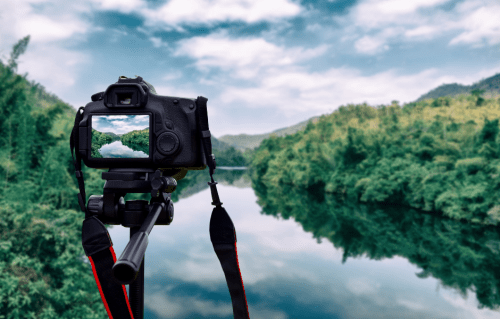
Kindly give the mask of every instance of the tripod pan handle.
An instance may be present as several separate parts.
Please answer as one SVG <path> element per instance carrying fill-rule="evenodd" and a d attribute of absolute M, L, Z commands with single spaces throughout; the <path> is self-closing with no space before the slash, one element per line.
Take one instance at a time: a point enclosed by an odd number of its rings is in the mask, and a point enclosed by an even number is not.
<path fill-rule="evenodd" d="M 136 278 L 145 254 L 148 243 L 148 236 L 160 214 L 167 206 L 163 203 L 154 203 L 138 232 L 133 235 L 119 258 L 112 268 L 112 272 L 115 279 L 123 285 L 132 283 Z"/>
<path fill-rule="evenodd" d="M 133 235 L 119 259 L 113 266 L 112 269 L 113 275 L 117 281 L 123 285 L 132 283 L 136 278 L 144 256 L 148 243 L 148 234 L 143 232 L 139 232 Z"/>

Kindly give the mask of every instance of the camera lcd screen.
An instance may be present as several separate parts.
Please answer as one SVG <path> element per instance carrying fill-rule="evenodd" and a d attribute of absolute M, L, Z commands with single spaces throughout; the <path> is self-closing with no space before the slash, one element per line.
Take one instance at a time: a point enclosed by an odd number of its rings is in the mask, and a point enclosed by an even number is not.
<path fill-rule="evenodd" d="M 101 115 L 103 116 L 92 115 L 91 126 L 92 126 L 91 147 L 91 158 L 149 158 L 149 147 L 150 135 L 149 131 L 150 123 L 150 115 Z"/>

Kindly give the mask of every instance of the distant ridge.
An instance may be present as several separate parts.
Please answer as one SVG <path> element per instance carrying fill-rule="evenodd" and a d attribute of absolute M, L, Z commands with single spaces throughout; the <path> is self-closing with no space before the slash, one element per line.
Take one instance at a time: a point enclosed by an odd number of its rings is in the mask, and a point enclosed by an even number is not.
<path fill-rule="evenodd" d="M 121 135 L 124 135 L 122 134 L 116 134 L 112 132 L 101 132 L 104 134 L 112 137 L 114 141 L 115 140 L 119 140 Z"/>
<path fill-rule="evenodd" d="M 434 99 L 440 97 L 448 96 L 453 97 L 457 96 L 461 94 L 468 95 L 475 89 L 484 90 L 483 98 L 489 98 L 496 97 L 500 95 L 500 73 L 490 77 L 482 80 L 478 82 L 468 86 L 460 84 L 455 83 L 449 84 L 444 84 L 438 87 L 419 97 L 416 102 L 428 99 Z"/>
<path fill-rule="evenodd" d="M 234 135 L 225 135 L 218 138 L 218 140 L 228 145 L 232 146 L 236 149 L 242 151 L 249 149 L 253 149 L 259 146 L 264 139 L 268 138 L 272 135 L 281 136 L 290 135 L 295 133 L 305 128 L 309 121 L 313 121 L 314 124 L 320 116 L 314 116 L 307 120 L 301 122 L 292 126 L 278 129 L 269 133 L 253 135 L 244 134 Z"/>

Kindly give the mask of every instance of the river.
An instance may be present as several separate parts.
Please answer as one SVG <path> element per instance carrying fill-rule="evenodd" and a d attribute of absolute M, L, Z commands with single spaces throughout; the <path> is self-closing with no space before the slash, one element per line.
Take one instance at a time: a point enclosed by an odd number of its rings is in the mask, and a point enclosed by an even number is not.
<path fill-rule="evenodd" d="M 232 171 L 241 178 L 226 182 L 219 180 L 218 189 L 220 197 L 236 228 L 238 257 L 251 319 L 339 318 L 500 318 L 500 311 L 491 309 L 499 305 L 500 233 L 497 228 L 474 226 L 394 207 L 345 206 L 322 196 L 286 190 L 283 198 L 269 199 L 254 190 L 241 171 Z M 145 319 L 173 318 L 233 318 L 231 300 L 222 269 L 210 241 L 209 223 L 213 205 L 208 185 L 195 192 L 181 198 L 174 206 L 175 212 L 172 224 L 168 226 L 155 226 L 150 235 L 145 260 Z M 129 240 L 129 228 L 114 226 L 109 231 L 118 258 Z"/>
<path fill-rule="evenodd" d="M 99 152 L 103 158 L 146 158 L 150 156 L 144 152 L 140 151 L 133 150 L 133 149 L 125 145 L 123 145 L 121 141 L 115 141 L 108 144 L 103 145 L 99 150 Z"/>

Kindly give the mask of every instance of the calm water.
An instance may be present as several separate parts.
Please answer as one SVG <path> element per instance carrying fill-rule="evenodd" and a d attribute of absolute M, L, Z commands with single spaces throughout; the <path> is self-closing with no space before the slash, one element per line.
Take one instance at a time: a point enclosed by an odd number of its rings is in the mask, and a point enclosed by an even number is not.
<path fill-rule="evenodd" d="M 447 221 L 430 215 L 407 213 L 404 218 L 393 208 L 344 207 L 324 199 L 290 193 L 290 198 L 284 197 L 275 202 L 291 205 L 286 213 L 270 199 L 256 194 L 247 181 L 240 179 L 230 185 L 218 184 L 220 198 L 236 227 L 238 256 L 251 319 L 323 318 L 500 318 L 500 312 L 480 307 L 483 302 L 498 306 L 500 251 L 499 231 L 494 228 L 471 228 L 465 224 Z M 168 226 L 155 226 L 150 235 L 145 260 L 145 318 L 233 318 L 231 300 L 221 266 L 211 244 L 209 234 L 209 222 L 212 210 L 210 191 L 206 185 L 202 190 L 180 199 L 175 205 L 174 221 Z M 129 240 L 129 228 L 114 226 L 109 231 L 118 258 Z M 478 296 L 472 289 L 480 291 L 482 303 L 478 301 Z M 465 295 L 459 291 L 464 287 L 468 287 Z M 292 215 L 287 220 L 280 216 Z M 320 244 L 313 234 L 322 239 Z"/>
<path fill-rule="evenodd" d="M 136 151 L 127 146 L 123 145 L 121 141 L 116 141 L 109 144 L 104 145 L 99 149 L 99 153 L 105 158 L 146 158 L 150 156 L 142 151 Z"/>

